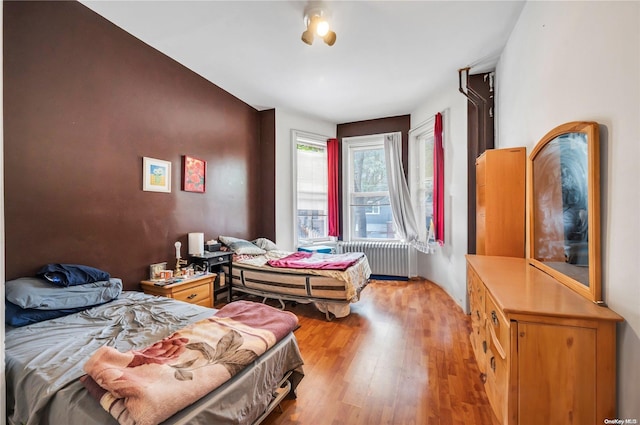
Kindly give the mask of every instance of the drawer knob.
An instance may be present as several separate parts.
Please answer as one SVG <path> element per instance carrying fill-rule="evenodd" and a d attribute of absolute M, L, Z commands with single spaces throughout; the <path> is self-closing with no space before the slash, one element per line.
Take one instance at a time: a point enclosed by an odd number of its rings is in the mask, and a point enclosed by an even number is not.
<path fill-rule="evenodd" d="M 190 300 L 198 296 L 197 295 L 196 293 L 190 295 L 186 298 Z"/>
<path fill-rule="evenodd" d="M 498 318 L 496 313 L 495 310 L 491 312 L 491 316 L 493 324 L 496 326 L 500 325 L 499 324 Z"/>
<path fill-rule="evenodd" d="M 495 372 L 496 368 L 496 363 L 495 358 L 493 355 L 490 359 L 490 366 L 493 372 Z"/>

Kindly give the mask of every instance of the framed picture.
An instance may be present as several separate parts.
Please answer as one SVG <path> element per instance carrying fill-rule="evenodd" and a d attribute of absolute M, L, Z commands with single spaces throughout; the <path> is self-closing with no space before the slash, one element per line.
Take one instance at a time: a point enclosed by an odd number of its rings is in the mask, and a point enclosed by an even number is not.
<path fill-rule="evenodd" d="M 143 157 L 143 191 L 167 192 L 171 192 L 171 162 L 147 157 Z"/>
<path fill-rule="evenodd" d="M 150 275 L 149 279 L 152 280 L 160 280 L 160 272 L 166 270 L 167 264 L 167 262 L 160 262 L 162 263 L 151 264 L 150 267 Z"/>
<path fill-rule="evenodd" d="M 186 155 L 183 158 L 183 171 L 182 190 L 192 192 L 205 193 L 206 168 L 206 161 Z"/>

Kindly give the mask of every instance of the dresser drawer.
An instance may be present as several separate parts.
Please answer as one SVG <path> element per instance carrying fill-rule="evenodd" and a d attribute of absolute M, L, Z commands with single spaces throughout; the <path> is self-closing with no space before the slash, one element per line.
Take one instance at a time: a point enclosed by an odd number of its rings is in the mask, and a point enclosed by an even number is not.
<path fill-rule="evenodd" d="M 486 332 L 485 304 L 484 300 L 485 294 L 485 290 L 484 286 L 477 276 L 473 269 L 468 268 L 467 275 L 467 288 L 469 300 L 471 329 L 470 340 L 478 365 L 480 371 L 483 376 L 486 374 L 485 359 L 487 349 Z"/>
<path fill-rule="evenodd" d="M 141 281 L 142 288 L 145 293 L 172 298 L 182 301 L 207 307 L 213 307 L 213 284 L 216 274 L 208 274 L 204 276 L 198 276 L 171 284 L 164 284 L 158 285 L 158 282 L 150 281 Z"/>
<path fill-rule="evenodd" d="M 194 304 L 200 304 L 205 301 L 209 302 L 210 294 L 210 286 L 209 282 L 204 282 L 206 283 L 181 290 L 173 292 L 173 298 Z"/>
<path fill-rule="evenodd" d="M 500 352 L 500 357 L 505 358 L 507 353 L 510 348 L 510 336 L 509 321 L 507 321 L 502 310 L 497 307 L 495 302 L 492 297 L 489 295 L 485 297 L 486 303 L 486 314 L 487 326 L 489 332 L 496 341 L 494 342 Z"/>
<path fill-rule="evenodd" d="M 508 414 L 508 403 L 509 358 L 503 358 L 499 348 L 495 344 L 496 340 L 490 337 L 489 346 L 486 356 L 487 361 L 486 374 L 486 381 L 485 385 L 487 396 L 494 411 L 500 423 L 503 424 L 507 423 L 506 419 Z"/>

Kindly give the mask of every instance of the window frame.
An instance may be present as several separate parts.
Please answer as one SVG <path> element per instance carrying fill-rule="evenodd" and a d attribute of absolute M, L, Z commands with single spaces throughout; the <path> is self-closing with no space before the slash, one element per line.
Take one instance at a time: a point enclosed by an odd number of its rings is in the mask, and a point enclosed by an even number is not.
<path fill-rule="evenodd" d="M 353 234 L 351 206 L 350 199 L 352 194 L 351 191 L 354 171 L 351 166 L 353 152 L 370 148 L 380 148 L 384 150 L 384 142 L 386 133 L 375 134 L 362 136 L 344 137 L 342 141 L 342 207 L 341 211 L 343 219 L 343 240 L 348 241 L 377 241 L 398 242 L 397 234 L 395 238 L 369 238 L 357 237 Z M 383 192 L 367 192 L 367 196 L 390 196 L 387 185 L 387 190 Z M 379 214 L 380 205 L 377 205 Z"/>
<path fill-rule="evenodd" d="M 434 131 L 435 121 L 435 117 L 431 117 L 413 129 L 409 131 L 409 168 L 408 173 L 410 194 L 416 217 L 420 220 L 419 231 L 419 240 L 424 243 L 435 242 L 428 240 L 429 236 L 429 227 L 423 225 L 426 217 L 426 209 L 423 204 L 424 193 L 426 189 L 420 180 L 424 173 L 425 158 L 423 144 L 424 142 L 431 143 L 433 148 L 435 141 Z M 432 182 L 435 180 L 435 171 L 433 169 Z M 431 216 L 433 220 L 434 211 L 432 209 Z"/>
<path fill-rule="evenodd" d="M 298 165 L 298 144 L 300 143 L 323 148 L 326 153 L 327 147 L 327 140 L 331 137 L 300 130 L 292 129 L 291 134 L 292 160 L 292 172 L 293 176 L 292 181 L 292 198 L 293 220 L 293 241 L 295 247 L 330 241 L 331 239 L 328 235 L 328 189 L 327 192 L 327 211 L 325 227 L 326 236 L 316 238 L 300 239 L 298 235 L 298 178 L 299 174 Z M 327 178 L 328 176 L 328 164 L 327 166 Z"/>

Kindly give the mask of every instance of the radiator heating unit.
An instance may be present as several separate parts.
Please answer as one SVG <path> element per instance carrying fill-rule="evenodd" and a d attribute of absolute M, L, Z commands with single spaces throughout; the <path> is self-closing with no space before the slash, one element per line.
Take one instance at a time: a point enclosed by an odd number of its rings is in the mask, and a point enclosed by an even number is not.
<path fill-rule="evenodd" d="M 415 275 L 411 273 L 412 267 L 412 257 L 414 249 L 409 244 L 401 242 L 367 241 L 349 241 L 347 242 L 338 242 L 337 249 L 337 253 L 356 252 L 363 252 L 367 257 L 373 275 L 378 276 L 399 277 L 408 278 Z"/>

